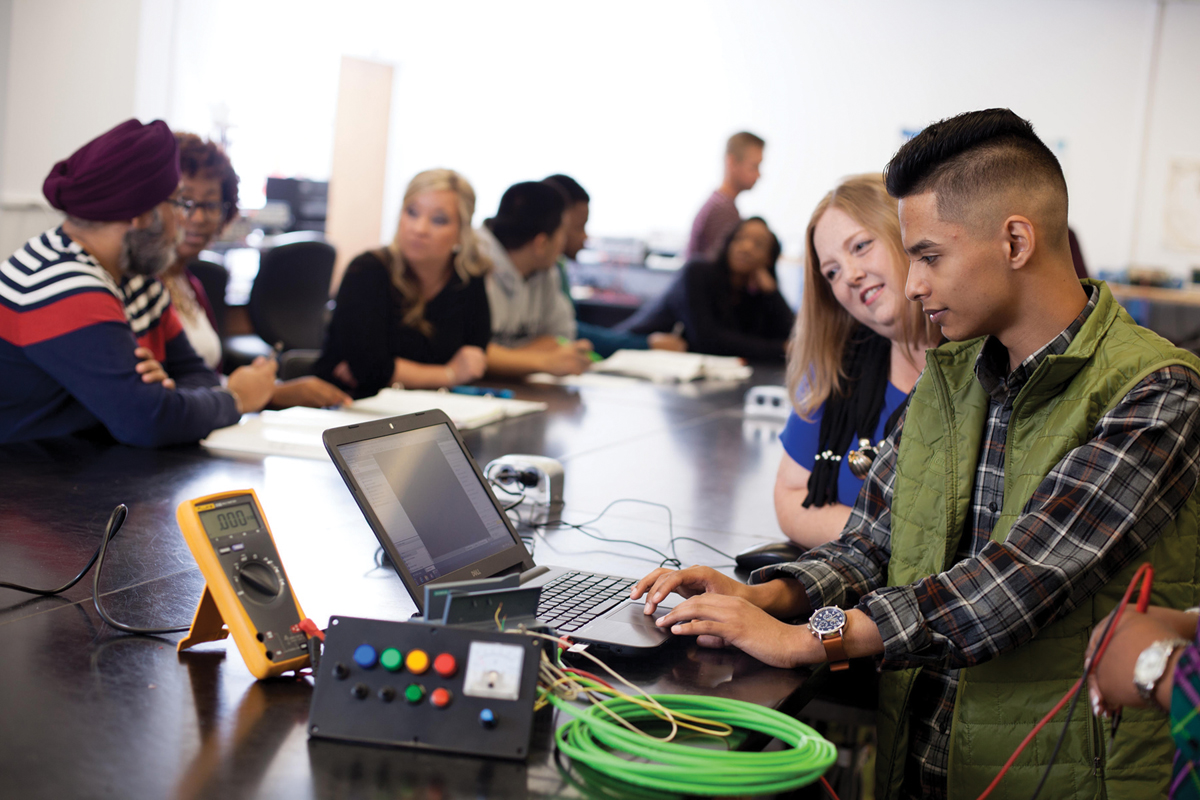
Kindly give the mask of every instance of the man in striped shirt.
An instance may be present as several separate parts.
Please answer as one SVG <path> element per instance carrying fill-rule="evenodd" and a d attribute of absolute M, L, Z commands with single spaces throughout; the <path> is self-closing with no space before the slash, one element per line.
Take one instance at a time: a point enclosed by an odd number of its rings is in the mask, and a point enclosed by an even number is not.
<path fill-rule="evenodd" d="M 260 410 L 268 400 L 274 383 L 275 362 L 265 361 L 234 373 L 226 389 L 190 347 L 164 287 L 153 277 L 169 264 L 177 236 L 176 213 L 169 201 L 180 180 L 176 139 L 165 123 L 129 120 L 93 140 L 53 168 L 43 187 L 49 202 L 68 216 L 60 227 L 34 237 L 0 265 L 0 443 L 69 434 L 102 425 L 121 443 L 148 447 L 196 441 L 216 428 L 236 423 L 241 412 Z"/>

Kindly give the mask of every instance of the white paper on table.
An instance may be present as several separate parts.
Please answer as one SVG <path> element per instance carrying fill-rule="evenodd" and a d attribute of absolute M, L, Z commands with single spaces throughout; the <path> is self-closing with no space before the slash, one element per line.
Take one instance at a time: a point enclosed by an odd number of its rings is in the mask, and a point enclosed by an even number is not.
<path fill-rule="evenodd" d="M 685 382 L 704 379 L 731 380 L 742 380 L 750 377 L 754 370 L 736 357 L 721 356 L 660 350 L 618 350 L 608 358 L 591 366 L 593 372 L 624 375 L 642 378 L 656 382 Z"/>
<path fill-rule="evenodd" d="M 482 396 L 461 395 L 445 392 L 384 389 L 374 397 L 362 399 L 343 409 L 321 409 L 298 407 L 245 416 L 238 424 L 213 431 L 201 444 L 210 449 L 270 455 L 286 455 L 318 459 L 328 459 L 321 436 L 326 429 L 436 408 L 444 411 L 459 429 L 470 430 L 505 418 L 546 410 L 546 403 Z"/>

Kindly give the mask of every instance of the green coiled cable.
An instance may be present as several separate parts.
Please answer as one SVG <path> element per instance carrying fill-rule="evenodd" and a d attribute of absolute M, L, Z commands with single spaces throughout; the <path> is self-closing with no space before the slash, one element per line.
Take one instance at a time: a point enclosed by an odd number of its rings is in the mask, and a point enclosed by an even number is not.
<path fill-rule="evenodd" d="M 657 790 L 699 795 L 762 794 L 786 791 L 813 783 L 836 761 L 836 747 L 807 725 L 773 709 L 738 700 L 714 697 L 681 695 L 654 695 L 656 700 L 671 711 L 685 713 L 774 736 L 792 748 L 769 752 L 723 751 L 699 748 L 673 741 L 665 742 L 630 730 L 612 721 L 600 705 L 634 724 L 661 719 L 642 706 L 617 697 L 581 710 L 551 693 L 547 697 L 554 706 L 574 717 L 556 730 L 556 744 L 563 753 L 597 771 L 632 784 Z"/>

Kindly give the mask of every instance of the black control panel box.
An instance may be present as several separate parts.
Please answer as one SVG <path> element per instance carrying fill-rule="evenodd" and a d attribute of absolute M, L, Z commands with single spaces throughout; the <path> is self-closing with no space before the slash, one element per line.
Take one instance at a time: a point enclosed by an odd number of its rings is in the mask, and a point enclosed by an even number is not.
<path fill-rule="evenodd" d="M 311 737 L 418 748 L 520 760 L 528 755 L 542 639 L 521 634 L 472 630 L 416 623 L 333 617 L 328 627 L 311 706 L 308 729 Z"/>

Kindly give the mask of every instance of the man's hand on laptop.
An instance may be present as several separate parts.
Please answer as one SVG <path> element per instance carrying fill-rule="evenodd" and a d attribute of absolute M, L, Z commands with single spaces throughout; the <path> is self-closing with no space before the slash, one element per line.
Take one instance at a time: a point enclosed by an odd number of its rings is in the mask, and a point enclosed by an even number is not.
<path fill-rule="evenodd" d="M 822 663 L 826 660 L 825 648 L 805 626 L 787 624 L 775 618 L 745 598 L 715 593 L 704 593 L 684 601 L 656 621 L 657 626 L 669 629 L 675 635 L 697 635 L 697 644 L 703 647 L 717 648 L 734 646 L 770 666 L 786 668 Z"/>
<path fill-rule="evenodd" d="M 708 567 L 693 566 L 682 570 L 657 569 L 639 581 L 631 591 L 631 599 L 635 600 L 645 595 L 645 614 L 652 614 L 672 591 L 685 598 L 707 593 L 714 593 L 751 599 L 753 588 Z"/>

